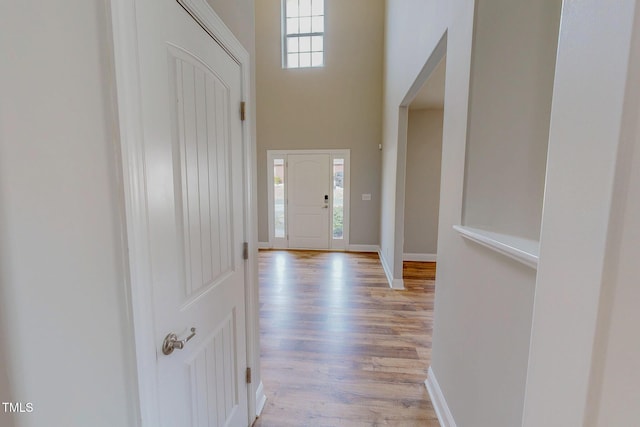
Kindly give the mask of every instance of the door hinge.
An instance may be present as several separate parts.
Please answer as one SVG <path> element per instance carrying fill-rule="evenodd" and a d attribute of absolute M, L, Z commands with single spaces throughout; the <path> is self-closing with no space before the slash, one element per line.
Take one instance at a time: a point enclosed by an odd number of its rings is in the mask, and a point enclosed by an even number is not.
<path fill-rule="evenodd" d="M 249 253 L 248 242 L 244 242 L 243 245 L 243 258 L 244 260 L 248 260 L 249 258 Z"/>
<path fill-rule="evenodd" d="M 247 384 L 251 384 L 252 382 L 252 371 L 250 367 L 247 367 L 246 370 L 246 382 Z"/>
<path fill-rule="evenodd" d="M 246 116 L 245 109 L 246 109 L 245 105 L 247 104 L 243 101 L 241 102 L 240 111 L 240 117 L 242 121 L 244 121 Z"/>

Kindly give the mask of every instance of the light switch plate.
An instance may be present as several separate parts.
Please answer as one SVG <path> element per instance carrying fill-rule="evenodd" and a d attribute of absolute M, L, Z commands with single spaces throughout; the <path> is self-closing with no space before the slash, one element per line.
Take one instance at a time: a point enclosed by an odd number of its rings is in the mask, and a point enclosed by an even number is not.
<path fill-rule="evenodd" d="M 371 194 L 362 194 L 362 200 L 365 201 L 370 201 L 371 199 Z"/>

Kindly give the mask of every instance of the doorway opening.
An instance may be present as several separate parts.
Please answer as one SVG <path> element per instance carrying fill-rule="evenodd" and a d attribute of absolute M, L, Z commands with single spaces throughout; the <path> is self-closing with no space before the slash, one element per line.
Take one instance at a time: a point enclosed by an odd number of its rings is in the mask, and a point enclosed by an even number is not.
<path fill-rule="evenodd" d="M 350 150 L 267 150 L 269 222 L 269 248 L 281 249 L 347 250 L 349 243 L 349 196 Z"/>
<path fill-rule="evenodd" d="M 438 227 L 442 146 L 442 137 L 444 106 L 444 89 L 446 66 L 446 58 L 443 58 L 408 108 L 407 155 L 406 163 L 404 237 L 403 261 L 435 262 L 437 253 Z"/>
<path fill-rule="evenodd" d="M 405 269 L 405 262 L 436 262 L 439 220 L 441 168 L 446 70 L 446 43 L 447 37 L 446 32 L 430 56 L 400 105 L 399 112 L 399 129 L 396 204 L 396 226 L 394 260 L 394 288 L 403 288 L 406 272 L 413 269 Z"/>

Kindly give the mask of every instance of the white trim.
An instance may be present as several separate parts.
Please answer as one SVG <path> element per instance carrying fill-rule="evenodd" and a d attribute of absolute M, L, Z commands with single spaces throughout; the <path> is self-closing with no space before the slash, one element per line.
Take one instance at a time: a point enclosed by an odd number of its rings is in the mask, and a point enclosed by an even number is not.
<path fill-rule="evenodd" d="M 245 235 L 244 240 L 248 242 L 250 255 L 245 265 L 245 311 L 247 359 L 246 367 L 260 366 L 259 319 L 257 245 L 257 177 L 255 167 L 257 156 L 255 143 L 251 137 L 251 124 L 254 120 L 251 114 L 252 110 L 253 95 L 250 90 L 251 86 L 251 72 L 250 55 L 233 33 L 205 0 L 177 0 L 187 11 L 240 65 L 242 76 L 242 85 L 241 89 L 242 97 L 245 103 L 245 119 L 242 123 L 243 151 L 245 156 L 243 165 L 245 184 L 244 216 L 243 227 Z M 251 423 L 256 412 L 256 397 L 257 380 L 247 386 L 248 400 L 248 413 Z"/>
<path fill-rule="evenodd" d="M 405 289 L 404 284 L 404 280 L 402 279 L 394 278 L 390 286 L 392 289 L 399 290 L 403 290 Z"/>
<path fill-rule="evenodd" d="M 288 207 L 286 201 L 284 205 L 285 225 L 285 238 L 275 238 L 275 216 L 274 187 L 272 184 L 274 181 L 274 172 L 273 163 L 275 159 L 283 159 L 284 165 L 283 164 L 285 198 L 286 200 L 286 190 L 288 189 L 287 160 L 286 153 L 285 155 L 273 154 L 269 149 L 267 152 L 267 184 L 268 206 L 268 230 L 269 238 L 268 242 L 269 248 L 284 249 L 288 248 L 288 219 L 287 215 Z"/>
<path fill-rule="evenodd" d="M 304 154 L 308 155 L 317 154 L 328 154 L 330 157 L 330 170 L 333 175 L 333 162 L 335 158 L 340 158 L 344 159 L 344 174 L 343 178 L 344 182 L 343 205 L 343 239 L 333 239 L 332 232 L 331 222 L 329 226 L 329 244 L 328 248 L 315 249 L 312 250 L 344 251 L 350 249 L 349 239 L 350 231 L 350 204 L 351 200 L 350 185 L 350 149 L 310 149 L 298 150 L 295 149 L 291 150 L 267 150 L 267 180 L 268 212 L 269 248 L 278 249 L 306 249 L 304 248 L 294 248 L 289 246 L 288 236 L 289 232 L 288 227 L 289 223 L 288 216 L 288 200 L 285 204 L 285 238 L 276 238 L 275 233 L 274 190 L 272 185 L 274 178 L 272 166 L 274 159 L 284 159 L 285 163 L 285 195 L 288 190 L 288 156 L 294 154 Z M 330 211 L 333 212 L 333 197 L 330 198 Z M 329 218 L 330 222 L 333 217 L 331 214 Z"/>
<path fill-rule="evenodd" d="M 270 246 L 269 242 L 258 242 L 257 245 L 258 249 L 271 249 L 271 244 Z"/>
<path fill-rule="evenodd" d="M 347 250 L 348 252 L 352 252 L 379 253 L 380 249 L 381 248 L 377 245 L 368 245 L 352 244 L 348 246 Z"/>
<path fill-rule="evenodd" d="M 250 58 L 249 54 L 233 33 L 205 0 L 177 0 L 185 9 L 210 35 L 213 38 L 243 67 L 243 78 L 245 73 L 249 76 L 249 66 Z M 250 85 L 243 88 L 243 94 L 248 94 Z M 248 83 L 250 78 L 248 76 L 243 83 Z M 246 120 L 245 123 L 251 122 Z M 251 110 L 247 107 L 247 111 Z"/>
<path fill-rule="evenodd" d="M 277 157 L 285 156 L 289 154 L 343 154 L 350 153 L 350 149 L 297 149 L 283 150 L 277 149 L 279 150 L 267 150 L 268 154 L 272 154 Z"/>
<path fill-rule="evenodd" d="M 404 289 L 404 284 L 403 279 L 397 279 L 393 278 L 391 271 L 385 258 L 382 253 L 381 249 L 378 249 L 378 253 L 380 261 L 386 276 L 387 280 L 389 284 L 390 288 L 400 290 Z"/>
<path fill-rule="evenodd" d="M 285 55 L 286 47 L 286 25 L 285 0 L 281 0 L 280 5 L 280 9 L 281 33 L 280 42 L 281 64 L 281 69 L 287 69 L 286 58 L 286 53 Z"/>
<path fill-rule="evenodd" d="M 333 183 L 334 159 L 344 159 L 343 172 L 343 239 L 333 239 L 333 213 L 334 209 L 333 188 L 333 184 L 331 185 L 330 212 L 329 238 L 330 240 L 329 247 L 333 250 L 346 250 L 349 246 L 350 204 L 350 149 L 342 150 L 331 150 L 330 161 L 330 170 L 331 176 L 330 181 Z"/>
<path fill-rule="evenodd" d="M 632 180 L 636 171 L 640 92 L 638 76 L 640 72 L 640 3 L 636 1 L 564 1 L 562 7 L 550 124 L 541 234 L 540 263 L 536 277 L 522 427 L 605 425 L 638 425 L 637 381 L 636 361 L 632 359 L 637 352 L 638 334 L 625 332 L 635 319 L 629 316 L 612 325 L 613 306 L 624 293 L 619 286 L 637 285 L 637 278 L 628 275 L 636 266 L 626 270 L 621 266 L 638 261 L 637 253 L 624 256 L 620 253 L 625 241 L 637 249 L 637 230 L 624 228 L 638 220 L 627 217 L 639 199 Z M 619 381 L 609 371 L 611 352 L 615 354 L 623 348 L 627 359 L 622 366 L 612 367 L 612 371 L 627 370 L 634 373 Z M 596 423 L 594 419 L 606 419 L 610 410 L 618 412 L 612 418 L 626 421 Z M 618 347 L 615 343 L 622 337 L 635 343 Z M 616 385 L 608 389 L 603 381 L 605 375 Z M 632 397 L 622 384 L 629 384 L 636 394 Z M 592 24 L 597 15 L 598 25 Z"/>
<path fill-rule="evenodd" d="M 280 40 L 281 46 L 282 68 L 284 70 L 296 70 L 300 69 L 305 70 L 305 69 L 322 68 L 326 65 L 326 59 L 325 50 L 326 44 L 326 30 L 327 2 L 323 0 L 323 6 L 324 10 L 323 15 L 325 22 L 325 27 L 322 32 L 308 33 L 292 33 L 288 35 L 286 29 L 286 0 L 281 0 L 280 6 L 281 24 L 281 35 Z M 303 67 L 299 66 L 290 68 L 288 65 L 287 48 L 286 43 L 288 36 L 302 36 L 307 35 L 315 35 L 322 36 L 324 42 L 322 51 L 323 57 L 323 64 L 320 66 L 313 66 L 311 65 Z"/>
<path fill-rule="evenodd" d="M 427 379 L 424 382 L 440 424 L 443 427 L 456 427 L 456 423 L 444 397 L 444 396 L 431 367 L 429 367 Z"/>
<path fill-rule="evenodd" d="M 129 285 L 135 342 L 138 395 L 141 427 L 154 427 L 160 425 L 156 373 L 156 348 L 152 307 L 148 302 L 152 300 L 149 239 L 148 232 L 148 209 L 146 202 L 144 147 L 140 142 L 143 138 L 143 128 L 139 74 L 138 33 L 135 2 L 128 0 L 111 0 L 111 11 L 120 142 L 122 162 L 127 242 L 129 249 Z M 256 149 L 251 137 L 251 105 L 253 97 L 250 91 L 250 55 L 205 0 L 177 0 L 185 9 L 240 65 L 242 76 L 242 98 L 247 104 L 247 119 L 242 123 L 245 181 L 244 232 L 251 254 L 257 253 L 256 172 L 251 166 L 255 164 Z M 247 366 L 259 366 L 258 302 L 257 295 L 258 274 L 256 256 L 251 256 L 245 265 L 247 348 Z M 253 421 L 256 408 L 257 380 L 247 388 L 249 416 Z"/>
<path fill-rule="evenodd" d="M 140 424 L 143 427 L 151 427 L 160 425 L 156 373 L 156 347 L 151 306 L 148 302 L 152 300 L 150 263 L 149 258 L 150 248 L 147 230 L 147 206 L 144 195 L 146 191 L 145 184 L 144 150 L 140 142 L 143 137 L 140 86 L 138 67 L 138 53 L 136 11 L 134 2 L 127 0 L 111 0 L 111 14 L 118 116 L 119 122 L 119 135 L 124 193 L 126 237 L 128 248 L 128 278 L 136 360 L 136 367 Z"/>
<path fill-rule="evenodd" d="M 386 261 L 384 257 L 381 249 L 378 249 L 378 255 L 382 266 L 386 276 L 387 280 L 389 283 L 390 287 L 392 287 L 393 278 L 390 270 Z"/>
<path fill-rule="evenodd" d="M 448 30 L 445 30 L 433 51 L 428 58 L 401 102 L 398 109 L 398 122 L 396 166 L 395 197 L 393 233 L 393 259 L 391 260 L 392 272 L 396 277 L 402 277 L 404 244 L 405 220 L 406 176 L 408 133 L 409 122 L 408 117 L 408 107 L 416 97 L 421 89 L 440 63 L 446 57 Z"/>
<path fill-rule="evenodd" d="M 262 382 L 261 380 L 256 390 L 256 396 L 255 394 L 256 404 L 256 411 L 255 415 L 259 417 L 266 403 L 267 398 L 265 393 L 264 392 L 264 387 Z"/>
<path fill-rule="evenodd" d="M 404 253 L 403 256 L 403 260 L 405 261 L 428 262 L 436 262 L 437 258 L 437 254 L 421 253 Z"/>
<path fill-rule="evenodd" d="M 460 233 L 463 237 L 495 251 L 534 269 L 537 269 L 539 256 L 539 242 L 534 240 L 527 239 L 515 236 L 488 231 L 470 227 L 454 225 L 453 229 Z"/>

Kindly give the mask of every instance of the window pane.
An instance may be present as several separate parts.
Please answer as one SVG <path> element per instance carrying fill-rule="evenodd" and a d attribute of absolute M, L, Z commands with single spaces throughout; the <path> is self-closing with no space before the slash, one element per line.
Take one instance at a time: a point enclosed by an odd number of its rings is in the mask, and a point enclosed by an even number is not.
<path fill-rule="evenodd" d="M 334 159 L 333 164 L 333 239 L 343 239 L 344 207 L 344 159 Z"/>
<path fill-rule="evenodd" d="M 299 45 L 297 37 L 290 37 L 288 38 L 287 39 L 287 45 L 288 53 L 297 53 L 299 50 L 298 44 Z"/>
<path fill-rule="evenodd" d="M 275 229 L 274 237 L 279 238 L 285 238 L 285 190 L 284 159 L 274 159 L 273 167 L 274 177 L 274 231 Z"/>
<path fill-rule="evenodd" d="M 311 0 L 300 0 L 299 5 L 299 10 L 300 16 L 310 16 L 311 14 Z"/>
<path fill-rule="evenodd" d="M 310 67 L 311 65 L 311 53 L 300 53 L 299 56 L 299 66 L 302 67 Z"/>
<path fill-rule="evenodd" d="M 300 52 L 307 52 L 311 51 L 311 37 L 300 37 L 299 40 L 300 40 L 299 47 Z"/>
<path fill-rule="evenodd" d="M 312 18 L 308 17 L 302 17 L 304 18 L 300 18 L 300 33 L 311 33 L 311 20 Z M 313 18 L 313 19 L 317 19 L 315 18 Z"/>
<path fill-rule="evenodd" d="M 292 54 L 288 54 L 287 59 L 287 68 L 298 68 L 299 66 L 299 55 L 296 53 Z"/>
<path fill-rule="evenodd" d="M 299 33 L 299 19 L 297 18 L 287 18 L 286 27 L 286 33 L 289 34 L 294 34 Z"/>
<path fill-rule="evenodd" d="M 315 15 L 323 15 L 324 13 L 324 0 L 312 0 L 312 14 Z"/>
<path fill-rule="evenodd" d="M 284 0 L 285 26 L 285 34 L 283 46 L 284 68 L 319 67 L 324 66 L 324 36 L 320 35 L 311 37 L 310 33 L 324 33 L 324 0 Z M 307 37 L 298 37 L 301 35 L 310 35 Z"/>
<path fill-rule="evenodd" d="M 322 52 L 323 50 L 323 36 L 313 36 L 312 38 L 311 45 L 312 49 L 310 50 L 317 52 Z"/>
<path fill-rule="evenodd" d="M 324 32 L 324 19 L 323 15 L 318 17 L 313 17 L 312 20 L 312 32 L 314 32 L 319 33 Z"/>
<path fill-rule="evenodd" d="M 312 55 L 312 66 L 315 67 L 323 66 L 323 53 L 321 52 L 313 52 Z"/>
<path fill-rule="evenodd" d="M 299 13 L 298 6 L 298 0 L 287 0 L 286 5 L 286 16 L 289 17 L 297 17 Z"/>

